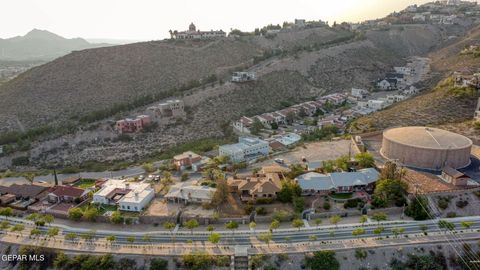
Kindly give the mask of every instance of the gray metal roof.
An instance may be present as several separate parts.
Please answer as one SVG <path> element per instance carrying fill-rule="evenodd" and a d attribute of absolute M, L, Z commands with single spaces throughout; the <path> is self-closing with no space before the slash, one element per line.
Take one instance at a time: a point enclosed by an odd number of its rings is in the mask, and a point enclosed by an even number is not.
<path fill-rule="evenodd" d="M 379 177 L 379 172 L 373 168 L 366 168 L 368 169 L 363 169 L 356 172 L 338 172 L 327 175 L 311 172 L 297 177 L 297 181 L 302 189 L 307 190 L 328 190 L 343 186 L 363 186 L 377 181 Z"/>

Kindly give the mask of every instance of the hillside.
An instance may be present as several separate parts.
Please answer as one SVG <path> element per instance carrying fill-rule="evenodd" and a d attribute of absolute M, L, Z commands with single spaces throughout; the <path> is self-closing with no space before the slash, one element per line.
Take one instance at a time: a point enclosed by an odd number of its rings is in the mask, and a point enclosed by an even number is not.
<path fill-rule="evenodd" d="M 72 51 L 104 46 L 108 46 L 108 44 L 92 44 L 81 38 L 67 39 L 45 30 L 33 29 L 25 35 L 6 39 L 0 39 L 0 60 L 21 61 L 30 60 L 28 61 L 39 60 L 51 60 L 69 53 Z"/>
<path fill-rule="evenodd" d="M 413 98 L 396 104 L 383 110 L 361 118 L 356 120 L 351 126 L 353 132 L 362 132 L 376 130 L 380 130 L 388 127 L 414 125 L 441 125 L 454 129 L 458 132 L 462 132 L 462 128 L 454 127 L 458 124 L 464 127 L 468 126 L 460 123 L 471 120 L 476 106 L 478 94 L 474 96 L 470 95 L 462 95 L 453 88 L 453 83 L 450 77 L 454 71 L 465 69 L 476 71 L 480 68 L 480 60 L 470 55 L 461 55 L 460 53 L 465 47 L 478 41 L 480 37 L 480 28 L 478 27 L 468 32 L 465 37 L 460 39 L 445 47 L 430 53 L 429 56 L 432 60 L 432 68 L 435 73 L 437 78 L 448 78 L 441 81 L 437 86 L 423 92 L 423 94 Z"/>

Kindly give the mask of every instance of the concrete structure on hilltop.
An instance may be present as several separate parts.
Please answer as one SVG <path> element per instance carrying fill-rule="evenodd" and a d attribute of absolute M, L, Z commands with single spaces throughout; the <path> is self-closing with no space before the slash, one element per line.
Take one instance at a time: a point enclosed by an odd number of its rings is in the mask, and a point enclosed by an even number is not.
<path fill-rule="evenodd" d="M 329 194 L 330 192 L 343 193 L 349 193 L 358 190 L 369 190 L 373 188 L 373 184 L 379 179 L 379 172 L 373 168 L 366 168 L 368 169 L 363 169 L 356 172 L 337 172 L 329 174 L 322 174 L 314 172 L 310 172 L 299 176 L 294 180 L 298 183 L 302 190 L 302 195 Z"/>
<path fill-rule="evenodd" d="M 188 30 L 186 31 L 179 31 L 175 30 L 175 31 L 170 30 L 169 32 L 172 39 L 183 39 L 181 40 L 190 39 L 210 39 L 221 38 L 226 36 L 226 33 L 222 30 L 201 31 L 196 29 L 196 26 L 192 23 L 191 23 Z"/>
<path fill-rule="evenodd" d="M 103 184 L 101 189 L 93 195 L 93 202 L 96 203 L 112 205 L 118 205 L 119 210 L 139 212 L 143 210 L 154 197 L 155 193 L 148 183 L 140 183 L 128 182 L 125 180 L 110 179 Z"/>
<path fill-rule="evenodd" d="M 245 82 L 252 81 L 256 80 L 256 76 L 255 72 L 233 72 L 231 80 L 233 82 Z"/>
<path fill-rule="evenodd" d="M 405 127 L 388 129 L 383 132 L 383 138 L 382 147 L 380 151 L 384 157 L 390 160 L 396 161 L 406 166 L 415 168 L 433 170 L 438 171 L 447 166 L 457 169 L 465 167 L 470 164 L 470 156 L 472 145 L 472 141 L 467 137 L 451 132 L 435 128 L 421 127 Z"/>
<path fill-rule="evenodd" d="M 236 163 L 243 162 L 256 159 L 256 158 L 261 157 L 267 156 L 269 153 L 269 143 L 265 141 L 258 138 L 250 137 L 240 137 L 238 143 L 234 144 L 223 145 L 219 147 L 219 156 L 229 156 L 231 163 Z"/>

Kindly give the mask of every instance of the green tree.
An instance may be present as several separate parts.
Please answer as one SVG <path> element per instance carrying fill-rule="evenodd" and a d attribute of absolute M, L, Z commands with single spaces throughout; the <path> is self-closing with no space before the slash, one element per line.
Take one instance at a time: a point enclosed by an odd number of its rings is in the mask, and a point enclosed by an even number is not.
<path fill-rule="evenodd" d="M 116 237 L 115 235 L 114 235 L 110 235 L 106 237 L 106 239 L 111 245 L 114 241 L 115 243 Z"/>
<path fill-rule="evenodd" d="M 239 225 L 238 223 L 234 221 L 229 221 L 231 222 L 226 223 L 225 228 L 226 226 L 226 229 L 232 230 L 232 235 L 237 228 L 238 230 Z"/>
<path fill-rule="evenodd" d="M 212 232 L 216 229 L 215 228 L 214 226 L 210 224 L 210 225 L 207 226 L 206 230 L 211 233 Z"/>
<path fill-rule="evenodd" d="M 199 226 L 199 222 L 195 219 L 191 219 L 186 222 L 185 222 L 184 226 L 191 231 L 191 234 L 193 234 L 193 230 Z"/>
<path fill-rule="evenodd" d="M 65 235 L 65 240 L 72 241 L 76 239 L 78 237 L 76 233 L 71 232 L 66 234 Z"/>
<path fill-rule="evenodd" d="M 462 227 L 466 228 L 464 229 L 469 229 L 473 224 L 473 222 L 471 221 L 462 221 L 461 223 Z"/>
<path fill-rule="evenodd" d="M 298 230 L 305 225 L 302 219 L 294 219 L 292 222 L 292 227 L 297 228 Z"/>
<path fill-rule="evenodd" d="M 375 228 L 373 231 L 374 234 L 378 235 L 382 234 L 384 230 L 385 230 L 383 226 L 378 226 L 380 227 Z"/>
<path fill-rule="evenodd" d="M 218 233 L 213 233 L 209 235 L 208 240 L 210 242 L 213 244 L 217 244 L 220 240 L 221 239 L 221 235 Z"/>
<path fill-rule="evenodd" d="M 144 172 L 151 173 L 156 171 L 156 169 L 153 164 L 154 163 L 146 162 L 148 163 L 144 163 L 142 166 L 142 168 L 146 171 Z"/>
<path fill-rule="evenodd" d="M 251 134 L 256 135 L 258 135 L 264 127 L 263 125 L 258 118 L 255 117 L 250 129 Z"/>
<path fill-rule="evenodd" d="M 10 222 L 6 220 L 2 220 L 4 221 L 0 222 L 0 228 L 1 230 L 5 230 L 9 228 L 10 226 Z"/>
<path fill-rule="evenodd" d="M 182 182 L 188 180 L 190 176 L 189 173 L 185 172 L 183 174 L 182 172 L 181 179 Z"/>
<path fill-rule="evenodd" d="M 158 258 L 152 258 L 150 262 L 150 270 L 168 270 L 168 261 Z"/>
<path fill-rule="evenodd" d="M 176 224 L 171 222 L 165 222 L 163 226 L 165 229 L 170 231 L 171 233 L 173 230 L 176 226 Z"/>
<path fill-rule="evenodd" d="M 54 219 L 54 216 L 49 214 L 47 214 L 43 216 L 43 221 L 44 219 L 45 223 L 49 224 L 53 223 Z"/>
<path fill-rule="evenodd" d="M 136 240 L 135 236 L 128 236 L 126 240 L 131 244 L 133 244 Z"/>
<path fill-rule="evenodd" d="M 249 228 L 254 231 L 255 231 L 257 224 L 253 221 L 249 223 Z"/>
<path fill-rule="evenodd" d="M 16 224 L 10 229 L 12 233 L 13 232 L 20 232 L 21 235 L 23 233 L 21 233 L 25 228 L 26 227 L 22 224 Z"/>
<path fill-rule="evenodd" d="M 416 198 L 412 200 L 411 200 L 410 204 L 406 207 L 405 212 L 406 215 L 411 217 L 415 220 L 425 220 L 430 218 L 430 209 L 428 205 L 428 199 L 424 196 L 416 196 Z"/>
<path fill-rule="evenodd" d="M 367 152 L 363 152 L 361 153 L 357 153 L 359 154 L 355 155 L 355 159 L 358 164 L 361 168 L 370 168 L 374 166 L 374 160 L 373 155 Z"/>
<path fill-rule="evenodd" d="M 447 229 L 451 231 L 453 231 L 455 228 L 455 224 L 444 220 L 440 220 L 439 222 L 438 220 L 438 226 L 443 229 Z"/>
<path fill-rule="evenodd" d="M 227 199 L 229 192 L 229 190 L 227 182 L 224 178 L 222 172 L 222 177 L 217 179 L 216 180 L 216 190 L 214 194 L 213 195 L 212 202 L 211 204 L 217 208 L 224 203 Z"/>
<path fill-rule="evenodd" d="M 290 202 L 291 203 L 295 197 L 299 197 L 301 195 L 301 191 L 302 191 L 299 185 L 293 181 L 283 181 L 282 183 L 282 187 L 280 191 L 277 195 L 277 199 L 281 202 L 286 203 Z M 303 171 L 303 166 L 302 169 L 302 173 Z"/>
<path fill-rule="evenodd" d="M 316 218 L 315 220 L 314 218 L 314 222 L 317 227 L 322 223 L 322 220 L 320 218 Z"/>
<path fill-rule="evenodd" d="M 111 222 L 115 224 L 120 224 L 124 222 L 124 218 L 120 211 L 116 210 L 118 211 L 113 212 L 110 218 Z"/>
<path fill-rule="evenodd" d="M 337 228 L 337 224 L 341 221 L 341 217 L 338 215 L 332 215 L 334 216 L 330 217 L 330 223 L 335 225 Z"/>
<path fill-rule="evenodd" d="M 142 240 L 145 242 L 146 242 L 150 243 L 152 240 L 152 236 L 149 234 L 145 234 L 142 236 Z"/>
<path fill-rule="evenodd" d="M 4 207 L 0 208 L 0 216 L 3 216 L 8 217 L 13 215 L 13 209 L 9 207 Z"/>
<path fill-rule="evenodd" d="M 349 157 L 347 156 L 341 156 L 335 160 L 335 164 L 336 168 L 341 170 L 344 171 L 348 171 L 349 159 Z"/>
<path fill-rule="evenodd" d="M 269 227 L 269 230 L 272 232 L 280 227 L 280 222 L 278 220 L 274 219 L 271 223 Z"/>
<path fill-rule="evenodd" d="M 68 217 L 73 220 L 77 221 L 81 219 L 83 215 L 83 211 L 79 208 L 77 207 L 73 207 L 68 210 Z"/>
<path fill-rule="evenodd" d="M 293 206 L 296 213 L 302 213 L 305 207 L 305 201 L 303 197 L 299 196 L 293 198 Z"/>
<path fill-rule="evenodd" d="M 37 236 L 41 234 L 41 233 L 40 229 L 36 228 L 35 228 L 31 230 L 30 233 L 31 236 Z"/>
<path fill-rule="evenodd" d="M 383 212 L 378 212 L 374 214 L 373 213 L 372 219 L 378 222 L 379 224 L 380 222 L 381 221 L 386 221 L 387 219 L 387 215 Z"/>
<path fill-rule="evenodd" d="M 387 203 L 394 202 L 398 206 L 403 206 L 405 203 L 405 196 L 407 192 L 408 185 L 403 181 L 399 179 L 381 179 L 377 181 L 376 186 L 374 191 L 374 195 L 383 201 Z"/>
<path fill-rule="evenodd" d="M 50 237 L 55 238 L 55 235 L 56 237 L 59 233 L 59 228 L 55 227 L 50 228 L 47 232 L 47 235 Z"/>
<path fill-rule="evenodd" d="M 368 216 L 366 215 L 362 215 L 359 220 L 359 221 L 362 225 L 363 226 L 368 220 Z"/>
<path fill-rule="evenodd" d="M 397 227 L 399 228 L 394 228 L 393 227 L 392 232 L 395 236 L 396 237 L 397 237 L 405 232 L 405 228 L 401 227 Z"/>
<path fill-rule="evenodd" d="M 357 228 L 359 229 L 354 229 L 352 232 L 352 234 L 353 236 L 357 236 L 365 234 L 365 229 L 361 228 Z"/>
<path fill-rule="evenodd" d="M 272 240 L 273 236 L 271 232 L 264 232 L 266 233 L 262 233 L 258 236 L 259 240 L 263 241 L 264 242 L 265 242 L 268 246 L 271 240 Z"/>
<path fill-rule="evenodd" d="M 306 266 L 308 269 L 315 270 L 336 270 L 340 269 L 340 264 L 336 258 L 335 257 L 335 252 L 333 251 L 317 251 L 313 253 L 313 256 L 310 256 L 306 257 Z"/>
<path fill-rule="evenodd" d="M 95 207 L 89 207 L 85 209 L 83 213 L 83 217 L 87 220 L 92 221 L 94 221 L 98 215 L 99 214 L 97 208 Z"/>

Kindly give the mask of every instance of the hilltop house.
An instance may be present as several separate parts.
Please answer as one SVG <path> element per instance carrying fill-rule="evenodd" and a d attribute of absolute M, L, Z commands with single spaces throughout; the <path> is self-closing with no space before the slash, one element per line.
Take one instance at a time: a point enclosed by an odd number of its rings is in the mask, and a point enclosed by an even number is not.
<path fill-rule="evenodd" d="M 185 118 L 186 114 L 184 108 L 184 102 L 181 100 L 168 100 L 165 102 L 163 102 L 155 106 L 148 107 L 146 112 L 150 117 L 152 121 L 159 123 L 163 120 L 168 120 L 172 119 Z"/>
<path fill-rule="evenodd" d="M 233 72 L 231 80 L 233 82 L 245 82 L 252 81 L 256 80 L 256 77 L 255 72 Z"/>
<path fill-rule="evenodd" d="M 140 115 L 134 119 L 128 118 L 121 120 L 117 121 L 115 127 L 116 130 L 120 133 L 132 133 L 137 132 L 142 130 L 151 123 L 150 118 L 148 115 Z"/>
<path fill-rule="evenodd" d="M 177 155 L 173 157 L 173 162 L 177 170 L 183 170 L 188 168 L 192 166 L 192 164 L 199 162 L 202 158 L 201 156 L 191 151 L 188 151 L 181 154 Z"/>
<path fill-rule="evenodd" d="M 102 188 L 93 195 L 93 202 L 95 203 L 111 205 L 118 205 L 119 210 L 138 212 L 144 210 L 150 201 L 154 198 L 155 194 L 154 189 L 150 187 L 150 184 L 146 183 L 134 183 L 123 180 L 110 179 L 103 183 Z"/>
<path fill-rule="evenodd" d="M 366 97 L 369 93 L 368 91 L 364 89 L 352 88 L 351 91 L 351 95 L 356 98 L 363 99 L 361 98 L 366 98 Z"/>
<path fill-rule="evenodd" d="M 368 169 L 363 169 L 356 172 L 337 172 L 329 174 L 322 174 L 314 172 L 310 172 L 299 176 L 294 180 L 298 183 L 302 190 L 302 195 L 328 194 L 332 192 L 341 193 L 348 193 L 359 190 L 372 190 L 374 183 L 379 179 L 379 173 L 373 168 L 366 168 Z"/>
<path fill-rule="evenodd" d="M 221 145 L 219 148 L 219 156 L 228 156 L 233 164 L 234 163 L 244 162 L 249 160 L 253 160 L 259 157 L 267 156 L 269 153 L 269 144 L 265 141 L 257 138 L 251 137 L 240 137 L 239 142 L 235 144 Z"/>
<path fill-rule="evenodd" d="M 377 87 L 381 90 L 393 90 L 397 89 L 397 80 L 395 79 L 384 79 L 377 81 Z"/>
<path fill-rule="evenodd" d="M 219 30 L 203 31 L 197 30 L 195 24 L 191 23 L 188 30 L 186 31 L 180 31 L 180 32 L 176 30 L 174 31 L 170 30 L 169 32 L 172 39 L 184 39 L 182 40 L 189 39 L 210 39 L 221 38 L 226 36 L 226 34 L 223 30 Z"/>

